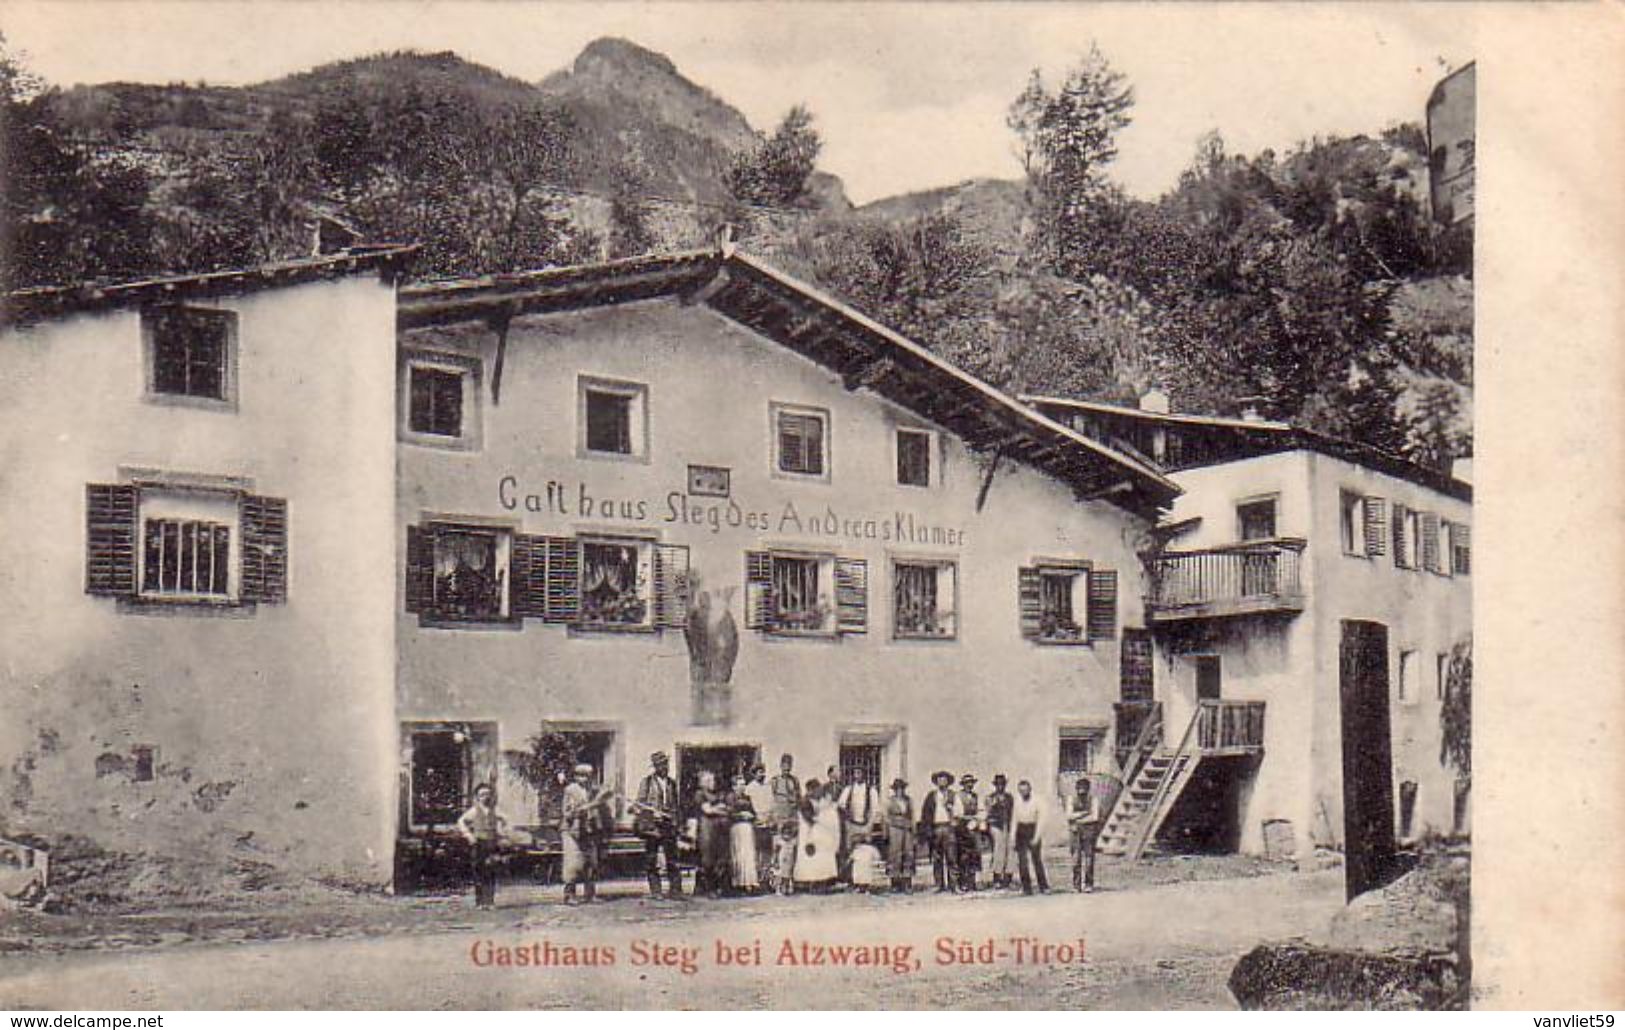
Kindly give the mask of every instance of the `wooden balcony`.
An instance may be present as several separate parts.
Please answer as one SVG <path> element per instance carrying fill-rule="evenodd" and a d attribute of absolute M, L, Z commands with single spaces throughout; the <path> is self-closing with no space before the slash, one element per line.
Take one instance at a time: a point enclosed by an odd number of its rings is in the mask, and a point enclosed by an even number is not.
<path fill-rule="evenodd" d="M 1261 753 L 1263 748 L 1265 701 L 1204 700 L 1199 702 L 1196 736 L 1197 746 L 1204 755 L 1243 754 Z"/>
<path fill-rule="evenodd" d="M 1305 602 L 1301 576 L 1301 559 L 1306 542 L 1298 537 L 1245 542 L 1197 551 L 1164 553 L 1153 561 L 1148 612 L 1154 623 L 1262 613 L 1295 613 L 1303 610 Z"/>

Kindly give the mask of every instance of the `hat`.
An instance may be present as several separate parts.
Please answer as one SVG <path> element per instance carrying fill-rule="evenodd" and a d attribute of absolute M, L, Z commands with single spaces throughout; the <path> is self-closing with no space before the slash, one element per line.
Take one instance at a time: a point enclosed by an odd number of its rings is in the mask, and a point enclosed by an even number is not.
<path fill-rule="evenodd" d="M 935 784 L 945 781 L 950 784 L 954 783 L 952 773 L 945 770 L 940 770 L 933 773 L 930 780 Z"/>
<path fill-rule="evenodd" d="M 893 780 L 891 784 L 891 789 L 905 788 L 908 786 L 907 781 L 899 777 Z"/>
<path fill-rule="evenodd" d="M 575 764 L 573 771 L 577 774 L 585 774 L 590 775 L 594 772 L 594 768 L 590 764 L 584 763 Z"/>
<path fill-rule="evenodd" d="M 1002 773 L 997 773 L 992 778 L 992 782 L 996 785 L 1003 785 L 1008 782 L 1006 776 Z"/>
<path fill-rule="evenodd" d="M 665 751 L 655 751 L 650 756 L 651 762 L 656 762 L 669 761 L 669 757 Z"/>
<path fill-rule="evenodd" d="M 961 785 L 970 785 L 976 783 L 977 781 L 976 777 L 969 773 L 965 773 L 960 780 Z"/>

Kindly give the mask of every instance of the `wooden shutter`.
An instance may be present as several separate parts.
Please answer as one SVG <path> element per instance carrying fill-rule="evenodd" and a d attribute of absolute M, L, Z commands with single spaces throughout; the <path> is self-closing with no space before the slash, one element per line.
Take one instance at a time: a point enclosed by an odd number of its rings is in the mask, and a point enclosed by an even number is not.
<path fill-rule="evenodd" d="M 287 536 L 288 526 L 287 503 L 284 499 L 245 494 L 239 504 L 242 557 L 239 599 L 246 603 L 280 604 L 285 602 L 287 593 Z"/>
<path fill-rule="evenodd" d="M 1042 576 L 1038 567 L 1021 567 L 1018 571 L 1018 604 L 1021 637 L 1037 640 L 1042 634 Z"/>
<path fill-rule="evenodd" d="M 404 579 L 405 610 L 409 613 L 422 614 L 430 612 L 433 607 L 433 568 L 434 534 L 432 529 L 418 526 L 407 526 L 406 563 Z"/>
<path fill-rule="evenodd" d="M 1470 525 L 1453 522 L 1449 524 L 1450 566 L 1452 574 L 1471 575 L 1471 542 Z"/>
<path fill-rule="evenodd" d="M 1382 556 L 1386 552 L 1387 529 L 1386 520 L 1387 516 L 1385 499 L 1378 497 L 1367 496 L 1363 498 L 1363 511 L 1365 550 L 1368 557 Z"/>
<path fill-rule="evenodd" d="M 580 551 L 576 539 L 565 537 L 542 537 L 546 558 L 545 581 L 545 620 L 551 623 L 573 623 L 578 620 L 580 608 Z"/>
<path fill-rule="evenodd" d="M 1440 519 L 1436 512 L 1426 512 L 1421 515 L 1420 523 L 1421 531 L 1421 563 L 1424 569 L 1434 572 L 1441 572 L 1440 555 Z"/>
<path fill-rule="evenodd" d="M 1090 641 L 1111 640 L 1117 636 L 1118 579 L 1116 570 L 1090 569 L 1086 574 L 1088 578 L 1087 601 L 1087 633 Z"/>
<path fill-rule="evenodd" d="M 834 563 L 835 593 L 838 631 L 844 633 L 865 633 L 867 629 L 867 560 L 852 558 L 837 558 Z"/>
<path fill-rule="evenodd" d="M 138 490 L 135 486 L 115 484 L 106 485 L 88 484 L 86 488 L 86 506 L 87 518 L 85 591 L 94 595 L 131 596 L 136 593 L 136 546 L 138 515 Z"/>
<path fill-rule="evenodd" d="M 1407 510 L 1405 506 L 1395 503 L 1392 509 L 1392 529 L 1393 553 L 1394 566 L 1403 568 L 1408 567 L 1407 556 Z"/>
<path fill-rule="evenodd" d="M 657 627 L 679 629 L 685 626 L 688 615 L 689 595 L 688 582 L 690 563 L 690 551 L 686 545 L 658 544 L 654 548 L 654 566 L 655 572 L 654 623 Z"/>
<path fill-rule="evenodd" d="M 745 577 L 746 582 L 745 605 L 747 629 L 767 629 L 772 627 L 776 619 L 776 606 L 774 602 L 772 575 L 773 562 L 771 552 L 747 551 L 745 555 L 746 567 Z"/>
<path fill-rule="evenodd" d="M 522 534 L 513 534 L 510 568 L 511 594 L 511 610 L 517 617 L 545 618 L 547 610 L 547 560 L 545 537 Z"/>

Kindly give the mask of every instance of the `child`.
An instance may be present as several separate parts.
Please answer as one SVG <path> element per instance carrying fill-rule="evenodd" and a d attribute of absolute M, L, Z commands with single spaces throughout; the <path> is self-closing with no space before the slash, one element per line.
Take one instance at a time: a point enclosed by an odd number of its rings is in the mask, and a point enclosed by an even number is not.
<path fill-rule="evenodd" d="M 851 883 L 855 889 L 867 893 L 880 893 L 888 887 L 885 865 L 881 853 L 870 837 L 863 837 L 853 848 L 850 855 L 851 869 Z"/>

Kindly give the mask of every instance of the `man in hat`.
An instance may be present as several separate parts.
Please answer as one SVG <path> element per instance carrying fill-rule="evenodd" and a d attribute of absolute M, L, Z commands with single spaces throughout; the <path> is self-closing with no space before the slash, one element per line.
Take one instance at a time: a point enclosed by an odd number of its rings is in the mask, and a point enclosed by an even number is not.
<path fill-rule="evenodd" d="M 837 797 L 837 808 L 842 820 L 843 836 L 849 855 L 860 844 L 872 839 L 883 818 L 885 801 L 878 785 L 878 773 L 874 770 L 859 769 L 855 771 L 844 788 Z"/>
<path fill-rule="evenodd" d="M 772 796 L 772 816 L 776 831 L 774 846 L 774 878 L 779 894 L 792 893 L 795 854 L 799 835 L 797 811 L 801 801 L 801 785 L 793 773 L 793 756 L 785 752 L 780 759 L 780 773 L 770 781 L 769 786 Z"/>
<path fill-rule="evenodd" d="M 678 786 L 669 773 L 669 757 L 662 751 L 656 751 L 650 758 L 652 770 L 640 783 L 634 808 L 634 828 L 644 841 L 646 874 L 651 896 L 660 896 L 660 862 L 663 855 L 669 888 L 667 897 L 679 898 L 683 895 L 681 870 L 678 864 Z"/>
<path fill-rule="evenodd" d="M 959 888 L 961 892 L 972 892 L 979 889 L 978 876 L 981 866 L 980 838 L 985 825 L 979 798 L 975 790 L 977 778 L 967 772 L 960 779 L 960 806 L 959 817 L 956 823 L 959 864 Z"/>
<path fill-rule="evenodd" d="M 457 821 L 457 829 L 471 847 L 471 859 L 475 888 L 475 904 L 477 908 L 494 908 L 497 870 L 500 859 L 500 850 L 506 834 L 506 820 L 496 812 L 494 787 L 487 783 L 479 783 L 474 790 L 474 803 Z"/>
<path fill-rule="evenodd" d="M 947 892 L 954 889 L 959 863 L 955 820 L 959 816 L 960 796 L 955 789 L 952 774 L 944 769 L 932 774 L 934 789 L 925 796 L 920 809 L 919 832 L 929 843 L 934 879 L 938 892 Z"/>
<path fill-rule="evenodd" d="M 1001 772 L 992 777 L 993 789 L 986 801 L 986 821 L 991 842 L 990 859 L 990 878 L 993 888 L 1012 888 L 1014 879 L 1011 823 L 1015 797 L 1006 789 L 1007 777 Z"/>
<path fill-rule="evenodd" d="M 915 823 L 914 803 L 907 793 L 908 782 L 898 777 L 891 784 L 892 793 L 886 805 L 886 820 L 887 868 L 892 890 L 905 893 L 911 891 L 916 862 L 914 827 Z"/>
<path fill-rule="evenodd" d="M 566 785 L 561 804 L 561 841 L 563 846 L 562 869 L 566 904 L 575 904 L 577 885 L 582 886 L 585 901 L 596 901 L 596 883 L 599 876 L 603 852 L 612 820 L 606 808 L 612 793 L 605 788 L 594 789 L 593 780 L 596 771 L 590 764 L 582 763 L 574 766 L 572 782 Z"/>
<path fill-rule="evenodd" d="M 1072 879 L 1074 890 L 1085 893 L 1094 892 L 1095 848 L 1101 828 L 1101 816 L 1098 797 L 1092 789 L 1089 778 L 1081 775 L 1076 782 L 1076 793 L 1068 808 L 1068 821 L 1073 862 Z"/>

